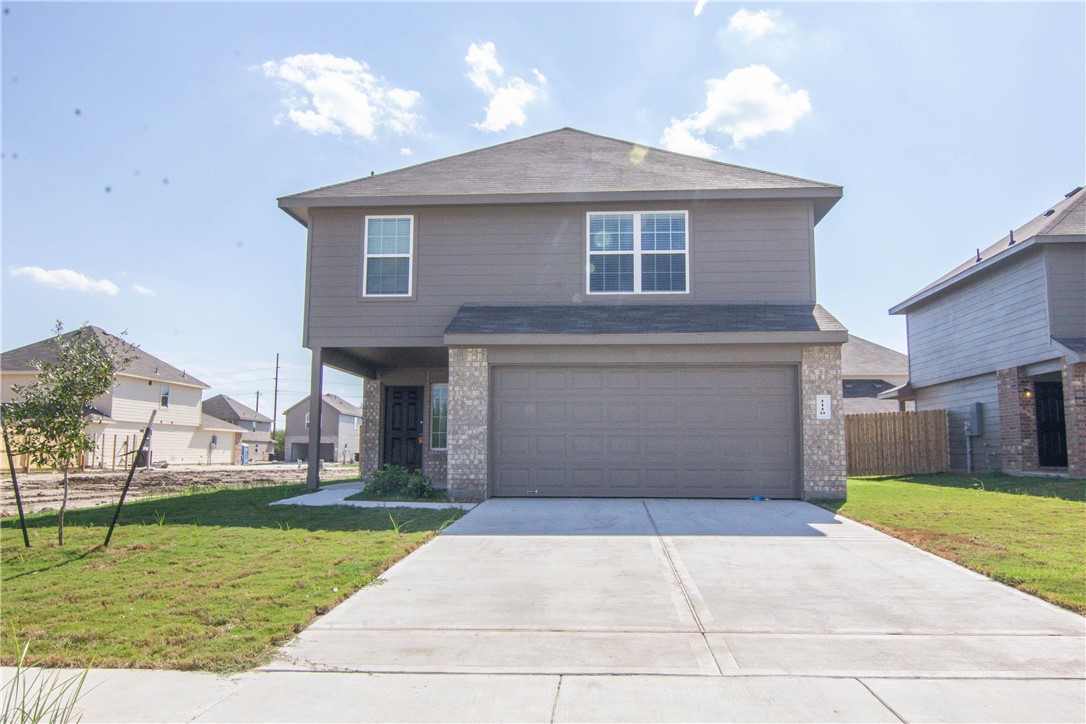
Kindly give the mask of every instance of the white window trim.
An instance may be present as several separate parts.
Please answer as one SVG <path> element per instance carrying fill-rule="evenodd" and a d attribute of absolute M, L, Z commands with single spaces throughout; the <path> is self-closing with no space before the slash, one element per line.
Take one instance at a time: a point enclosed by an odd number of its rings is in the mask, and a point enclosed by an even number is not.
<path fill-rule="evenodd" d="M 159 404 L 159 408 L 168 408 L 171 389 L 169 383 L 163 383 L 160 385 Z"/>
<path fill-rule="evenodd" d="M 428 416 L 428 427 L 430 450 L 435 451 L 448 451 L 448 383 L 431 383 L 430 409 Z M 446 429 L 445 433 L 446 439 L 446 445 L 443 447 L 433 447 L 433 431 L 432 427 L 433 423 L 433 390 L 438 387 L 442 387 L 446 389 Z"/>
<path fill-rule="evenodd" d="M 411 298 L 414 294 L 415 260 L 415 215 L 400 215 L 368 215 L 364 217 L 362 255 L 362 296 L 368 298 L 384 299 Z M 367 275 L 368 259 L 373 258 L 405 258 L 409 260 L 408 279 L 408 291 L 404 294 L 389 294 L 369 293 L 367 289 Z M 410 227 L 409 250 L 408 254 L 369 254 L 368 249 L 368 232 L 370 219 L 410 219 Z"/>
<path fill-rule="evenodd" d="M 310 413 L 306 411 L 305 415 L 304 424 L 305 429 L 308 430 L 310 427 Z"/>
<path fill-rule="evenodd" d="M 652 210 L 634 211 L 626 210 L 604 211 L 591 211 L 586 213 L 585 222 L 585 294 L 596 296 L 635 295 L 690 295 L 691 282 L 690 271 L 691 233 L 688 210 L 675 209 L 673 210 Z M 685 221 L 686 239 L 684 251 L 642 251 L 640 247 L 641 243 L 641 217 L 645 214 L 682 214 Z M 686 289 L 682 291 L 665 290 L 661 291 L 641 291 L 641 270 L 642 254 L 674 254 L 680 253 L 684 254 Z M 609 214 L 632 214 L 634 218 L 634 247 L 632 251 L 592 251 L 590 241 L 590 223 L 592 215 L 607 215 Z M 591 291 L 591 255 L 620 255 L 633 253 L 634 259 L 634 289 L 630 291 Z"/>

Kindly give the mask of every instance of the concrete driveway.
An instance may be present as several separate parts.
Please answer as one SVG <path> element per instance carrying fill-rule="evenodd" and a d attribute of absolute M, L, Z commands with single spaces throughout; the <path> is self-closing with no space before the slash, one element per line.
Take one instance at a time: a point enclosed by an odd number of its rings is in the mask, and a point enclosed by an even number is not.
<path fill-rule="evenodd" d="M 480 506 L 297 637 L 268 668 L 228 678 L 190 672 L 94 670 L 79 706 L 85 721 L 890 721 L 1086 721 L 1086 623 L 1083 618 L 1006 587 L 861 525 L 801 502 L 643 500 L 491 500 Z"/>
<path fill-rule="evenodd" d="M 363 590 L 302 633 L 265 672 L 303 671 L 518 676 L 543 702 L 551 701 L 554 720 L 952 720 L 1077 721 L 1086 718 L 1086 629 L 1083 618 L 985 578 L 876 531 L 802 502 L 647 500 L 496 499 L 483 504 L 382 576 L 385 582 Z M 216 707 L 215 714 L 230 718 L 230 710 Z"/>

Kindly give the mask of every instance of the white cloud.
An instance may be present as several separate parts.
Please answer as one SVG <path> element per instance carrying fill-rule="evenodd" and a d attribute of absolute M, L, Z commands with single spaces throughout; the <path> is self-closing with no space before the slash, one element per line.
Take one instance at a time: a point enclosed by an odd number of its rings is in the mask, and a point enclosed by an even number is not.
<path fill-rule="evenodd" d="M 694 10 L 694 17 L 699 16 L 704 8 L 708 1 L 709 0 L 697 0 Z"/>
<path fill-rule="evenodd" d="M 780 29 L 778 21 L 780 16 L 778 11 L 763 10 L 752 12 L 745 9 L 740 9 L 731 18 L 728 25 L 728 31 L 741 35 L 747 42 L 751 42 Z"/>
<path fill-rule="evenodd" d="M 136 293 L 147 296 L 156 296 L 156 292 L 152 289 L 144 286 L 137 283 L 133 283 L 132 286 L 133 289 Z"/>
<path fill-rule="evenodd" d="M 673 118 L 661 136 L 661 143 L 670 150 L 702 156 L 711 157 L 718 149 L 704 138 L 707 133 L 729 134 L 734 148 L 743 148 L 748 141 L 775 131 L 786 131 L 792 128 L 798 120 L 809 113 L 812 107 L 808 93 L 804 90 L 793 91 L 770 69 L 760 64 L 731 71 L 724 79 L 708 79 L 706 105 L 704 109 L 681 120 Z"/>
<path fill-rule="evenodd" d="M 393 87 L 383 78 L 374 74 L 366 63 L 349 58 L 325 54 L 304 54 L 289 57 L 279 61 L 266 61 L 262 67 L 265 75 L 279 80 L 292 91 L 285 101 L 288 111 L 276 119 L 277 124 L 287 120 L 314 134 L 330 133 L 338 135 L 347 133 L 373 139 L 380 128 L 399 134 L 414 132 L 420 117 L 412 110 L 421 98 L 421 94 L 416 91 Z"/>
<path fill-rule="evenodd" d="M 117 285 L 107 279 L 95 280 L 79 272 L 65 268 L 49 270 L 34 266 L 10 268 L 9 273 L 13 276 L 27 276 L 36 283 L 56 289 L 86 292 L 102 293 L 112 296 L 119 292 Z"/>
<path fill-rule="evenodd" d="M 465 60 L 468 66 L 467 76 L 473 85 L 490 97 L 484 121 L 472 125 L 476 128 L 487 131 L 501 131 L 512 125 L 523 126 L 527 119 L 525 109 L 527 105 L 543 98 L 547 78 L 537 69 L 532 70 L 534 83 L 517 76 L 512 76 L 503 82 L 504 70 L 497 60 L 495 44 L 489 41 L 481 44 L 473 43 L 469 46 Z"/>
<path fill-rule="evenodd" d="M 401 147 L 399 152 L 401 156 L 409 156 L 413 155 L 413 150 L 409 147 Z"/>

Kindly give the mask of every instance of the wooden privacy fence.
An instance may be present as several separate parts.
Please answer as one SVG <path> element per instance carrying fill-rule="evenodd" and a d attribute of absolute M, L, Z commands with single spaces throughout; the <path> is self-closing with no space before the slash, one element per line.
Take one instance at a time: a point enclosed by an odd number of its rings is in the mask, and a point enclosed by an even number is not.
<path fill-rule="evenodd" d="M 845 416 L 847 468 L 847 475 L 895 475 L 944 472 L 949 469 L 947 414 L 946 410 L 929 410 L 849 415 Z"/>

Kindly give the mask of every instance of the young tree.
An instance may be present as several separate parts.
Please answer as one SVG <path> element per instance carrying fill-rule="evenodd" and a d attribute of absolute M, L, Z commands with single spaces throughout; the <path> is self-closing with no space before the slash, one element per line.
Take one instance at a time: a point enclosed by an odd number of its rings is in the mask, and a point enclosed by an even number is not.
<path fill-rule="evenodd" d="M 36 360 L 33 365 L 37 371 L 37 378 L 32 384 L 12 386 L 13 400 L 4 413 L 11 434 L 13 451 L 28 456 L 34 465 L 53 468 L 63 472 L 64 494 L 59 514 L 58 543 L 63 546 L 64 518 L 69 490 L 69 471 L 82 454 L 94 450 L 94 441 L 85 432 L 92 403 L 111 389 L 115 382 L 116 373 L 124 368 L 133 358 L 129 352 L 132 348 L 119 338 L 102 334 L 85 324 L 74 332 L 64 333 L 62 324 L 59 320 L 54 329 L 55 361 Z"/>

